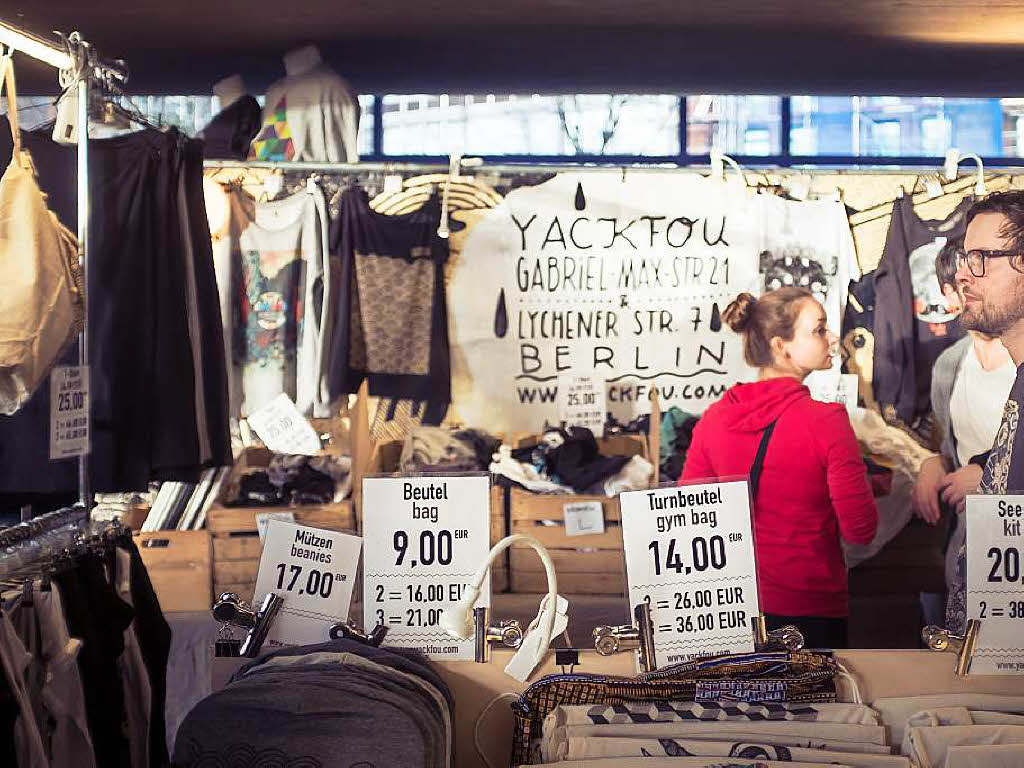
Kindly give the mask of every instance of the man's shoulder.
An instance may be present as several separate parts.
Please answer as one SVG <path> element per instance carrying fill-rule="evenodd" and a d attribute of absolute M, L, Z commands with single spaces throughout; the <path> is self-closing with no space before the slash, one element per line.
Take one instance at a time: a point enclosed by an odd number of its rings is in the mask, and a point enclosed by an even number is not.
<path fill-rule="evenodd" d="M 944 350 L 937 358 L 932 371 L 932 379 L 940 384 L 944 383 L 951 388 L 954 380 L 965 355 L 970 348 L 973 342 L 970 336 L 966 336 Z"/>

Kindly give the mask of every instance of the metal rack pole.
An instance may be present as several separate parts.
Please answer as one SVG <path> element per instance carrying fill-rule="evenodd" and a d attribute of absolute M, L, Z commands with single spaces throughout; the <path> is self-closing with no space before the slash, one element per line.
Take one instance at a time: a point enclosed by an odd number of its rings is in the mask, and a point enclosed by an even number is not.
<path fill-rule="evenodd" d="M 79 337 L 79 365 L 83 367 L 83 375 L 89 383 L 88 313 L 89 289 L 88 283 L 89 225 L 90 210 L 89 185 L 89 151 L 88 130 L 91 81 L 99 73 L 101 77 L 110 74 L 125 80 L 126 76 L 122 62 L 108 63 L 100 62 L 92 49 L 75 34 L 61 46 L 48 41 L 34 34 L 0 21 L 0 43 L 46 63 L 62 72 L 73 71 L 76 67 L 78 104 L 77 121 L 78 131 L 77 154 L 77 233 L 79 244 L 79 257 L 85 285 L 86 300 L 82 332 Z M 79 502 L 89 511 L 92 503 L 88 455 L 81 455 L 78 461 Z"/>
<path fill-rule="evenodd" d="M 82 331 L 79 336 L 79 364 L 88 387 L 87 409 L 91 412 L 92 395 L 89 366 L 89 348 L 88 341 L 89 321 L 88 304 L 91 296 L 88 264 L 90 227 L 89 226 L 90 206 L 89 183 L 89 130 L 90 68 L 86 67 L 80 75 L 77 85 L 78 97 L 77 190 L 77 234 L 85 297 Z M 79 502 L 89 511 L 92 506 L 92 496 L 89 472 L 89 455 L 87 451 L 78 457 Z M 91 414 L 89 420 L 90 444 L 92 441 Z"/>

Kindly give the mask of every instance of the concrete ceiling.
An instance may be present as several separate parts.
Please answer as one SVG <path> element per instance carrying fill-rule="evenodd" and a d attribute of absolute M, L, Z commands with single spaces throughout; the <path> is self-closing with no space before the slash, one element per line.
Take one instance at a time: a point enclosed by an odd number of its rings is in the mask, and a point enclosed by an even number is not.
<path fill-rule="evenodd" d="M 255 0 L 131 0 L 0 0 L 0 19 L 41 33 L 78 30 L 108 57 L 125 57 L 133 72 L 135 92 L 205 92 L 213 78 L 236 72 L 248 76 L 257 90 L 281 73 L 280 53 L 303 42 L 318 42 L 328 59 L 364 91 L 552 90 L 631 90 L 662 91 L 942 93 L 984 95 L 1022 95 L 1019 82 L 1024 71 L 1024 4 L 983 0 L 515 0 L 471 4 L 461 0 L 306 0 L 290 3 Z"/>

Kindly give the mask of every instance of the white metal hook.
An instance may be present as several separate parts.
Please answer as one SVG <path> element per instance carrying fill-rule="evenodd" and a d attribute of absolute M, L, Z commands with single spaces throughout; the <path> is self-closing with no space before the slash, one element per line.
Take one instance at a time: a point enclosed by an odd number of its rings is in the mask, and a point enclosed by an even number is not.
<path fill-rule="evenodd" d="M 958 176 L 958 165 L 965 160 L 972 160 L 976 162 L 977 166 L 976 180 L 973 191 L 976 196 L 984 196 L 987 191 L 984 178 L 984 167 L 982 158 L 974 153 L 961 153 L 957 147 L 947 149 L 943 171 L 943 176 L 949 181 L 955 181 Z"/>
<path fill-rule="evenodd" d="M 457 177 L 462 163 L 462 155 L 454 152 L 450 157 L 449 172 L 444 184 L 440 222 L 437 232 L 438 236 L 444 239 L 448 239 L 450 235 L 449 224 L 449 201 L 450 189 L 453 179 Z"/>
<path fill-rule="evenodd" d="M 725 180 L 725 165 L 727 164 L 733 168 L 739 175 L 745 187 L 749 185 L 745 173 L 742 168 L 734 159 L 723 153 L 720 149 L 715 148 L 710 151 L 711 177 L 718 180 Z"/>

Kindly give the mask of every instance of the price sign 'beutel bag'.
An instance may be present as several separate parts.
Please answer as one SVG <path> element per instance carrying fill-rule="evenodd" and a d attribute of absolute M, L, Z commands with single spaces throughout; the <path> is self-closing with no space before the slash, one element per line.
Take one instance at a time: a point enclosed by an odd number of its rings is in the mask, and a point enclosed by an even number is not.
<path fill-rule="evenodd" d="M 7 94 L 7 114 L 12 132 L 13 150 L 11 162 L 0 180 L 0 414 L 9 415 L 17 411 L 30 397 L 46 376 L 65 345 L 80 328 L 84 314 L 84 296 L 78 264 L 78 245 L 75 238 L 47 207 L 45 196 L 37 184 L 31 157 L 22 147 L 17 116 L 17 97 L 12 63 L 9 55 L 0 57 L 0 72 Z"/>

